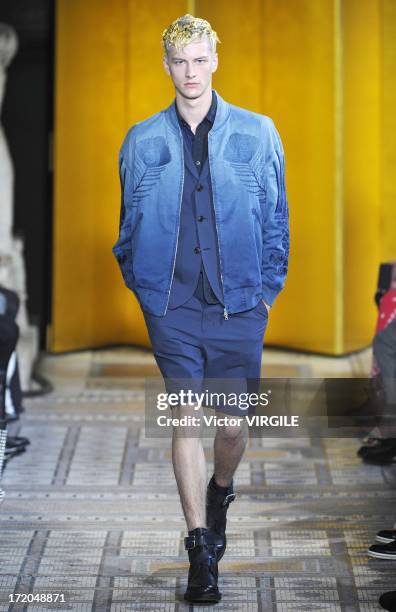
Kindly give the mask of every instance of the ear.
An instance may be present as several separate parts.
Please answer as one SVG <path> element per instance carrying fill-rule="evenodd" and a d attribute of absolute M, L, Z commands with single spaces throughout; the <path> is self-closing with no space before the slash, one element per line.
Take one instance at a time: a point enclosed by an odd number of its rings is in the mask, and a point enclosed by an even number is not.
<path fill-rule="evenodd" d="M 168 59 L 166 55 L 164 55 L 163 58 L 163 65 L 166 72 L 170 77 L 170 71 L 169 66 Z"/>
<path fill-rule="evenodd" d="M 212 59 L 212 73 L 216 71 L 218 66 L 218 55 L 219 54 L 215 53 Z"/>

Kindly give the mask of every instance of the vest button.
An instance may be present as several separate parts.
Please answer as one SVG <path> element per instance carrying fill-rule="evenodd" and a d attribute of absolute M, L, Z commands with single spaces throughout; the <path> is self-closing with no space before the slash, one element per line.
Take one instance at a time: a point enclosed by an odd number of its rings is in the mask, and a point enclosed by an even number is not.
<path fill-rule="evenodd" d="M 200 223 L 201 222 L 203 221 L 205 217 L 201 215 L 200 216 L 199 215 L 197 219 Z"/>
<path fill-rule="evenodd" d="M 202 163 L 198 160 L 195 162 L 197 166 L 198 166 Z"/>
<path fill-rule="evenodd" d="M 199 192 L 203 190 L 203 186 L 200 184 L 199 184 L 196 189 L 198 192 Z"/>
<path fill-rule="evenodd" d="M 201 251 L 200 247 L 195 247 L 194 250 L 195 253 L 197 254 L 201 252 Z"/>

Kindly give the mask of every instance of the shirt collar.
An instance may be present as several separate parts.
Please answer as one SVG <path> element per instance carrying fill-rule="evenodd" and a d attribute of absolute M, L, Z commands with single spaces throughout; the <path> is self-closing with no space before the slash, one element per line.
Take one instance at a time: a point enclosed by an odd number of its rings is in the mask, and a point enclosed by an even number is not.
<path fill-rule="evenodd" d="M 211 105 L 205 117 L 204 118 L 201 123 L 206 120 L 207 120 L 213 125 L 215 118 L 217 107 L 217 101 L 216 94 L 214 90 L 212 90 L 212 100 Z M 176 102 L 175 105 L 177 115 L 180 125 L 184 125 L 189 127 L 187 123 L 182 117 L 179 112 L 177 106 Z"/>

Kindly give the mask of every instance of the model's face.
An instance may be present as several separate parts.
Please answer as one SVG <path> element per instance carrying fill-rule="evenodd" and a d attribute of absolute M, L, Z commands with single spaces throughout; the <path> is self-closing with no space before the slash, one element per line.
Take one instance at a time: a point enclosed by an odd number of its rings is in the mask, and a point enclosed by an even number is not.
<path fill-rule="evenodd" d="M 217 69 L 218 59 L 217 53 L 213 52 L 207 37 L 198 42 L 192 42 L 186 45 L 182 51 L 178 51 L 173 47 L 169 50 L 168 55 L 164 57 L 164 66 L 167 73 L 171 77 L 176 90 L 185 98 L 194 99 L 199 98 L 211 85 L 212 74 Z"/>

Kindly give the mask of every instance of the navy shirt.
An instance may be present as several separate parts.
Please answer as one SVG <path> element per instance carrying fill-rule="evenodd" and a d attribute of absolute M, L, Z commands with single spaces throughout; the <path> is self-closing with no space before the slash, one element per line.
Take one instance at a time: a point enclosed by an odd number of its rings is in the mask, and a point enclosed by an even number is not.
<path fill-rule="evenodd" d="M 176 112 L 182 132 L 185 145 L 188 147 L 192 154 L 193 159 L 200 173 L 208 155 L 208 133 L 212 127 L 214 122 L 217 108 L 217 101 L 215 92 L 212 89 L 212 100 L 211 105 L 206 115 L 196 129 L 195 134 L 192 131 L 190 126 L 182 117 L 179 112 L 176 104 Z M 207 302 L 212 303 L 220 303 L 213 291 L 202 263 L 201 268 L 199 282 L 202 282 L 204 296 Z"/>
<path fill-rule="evenodd" d="M 215 92 L 212 91 L 212 102 L 207 114 L 197 127 L 194 135 L 189 125 L 181 116 L 176 106 L 176 110 L 180 125 L 182 129 L 183 137 L 192 152 L 193 159 L 200 171 L 208 155 L 208 134 L 214 122 L 217 108 L 217 101 Z"/>

